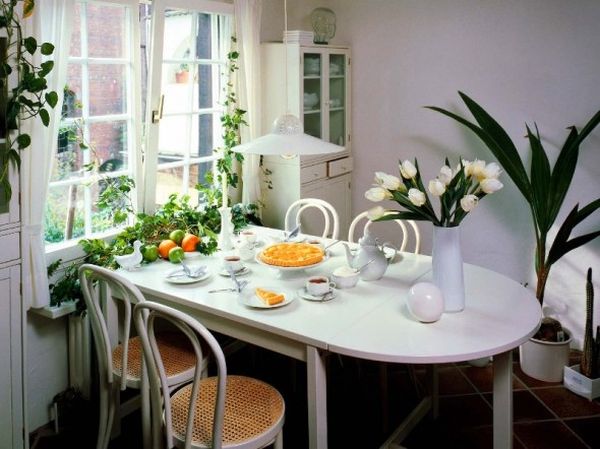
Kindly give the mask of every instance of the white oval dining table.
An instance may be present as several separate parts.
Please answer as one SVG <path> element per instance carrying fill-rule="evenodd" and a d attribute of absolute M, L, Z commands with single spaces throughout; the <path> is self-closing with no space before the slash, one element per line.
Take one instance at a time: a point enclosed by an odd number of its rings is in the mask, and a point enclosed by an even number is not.
<path fill-rule="evenodd" d="M 463 312 L 443 314 L 438 322 L 427 324 L 418 322 L 409 314 L 405 303 L 407 291 L 414 282 L 431 280 L 431 260 L 430 256 L 401 253 L 398 260 L 391 265 L 382 279 L 370 282 L 360 281 L 355 288 L 340 290 L 334 300 L 321 303 L 297 298 L 286 306 L 273 309 L 259 309 L 246 306 L 233 292 L 208 293 L 209 290 L 231 287 L 232 283 L 228 278 L 220 276 L 221 262 L 219 254 L 193 259 L 190 263 L 207 265 L 212 276 L 203 281 L 190 284 L 173 284 L 166 281 L 165 274 L 174 267 L 168 262 L 158 262 L 142 266 L 136 271 L 118 271 L 138 286 L 149 300 L 156 300 L 187 312 L 196 317 L 209 329 L 306 362 L 307 372 L 309 446 L 313 449 L 327 449 L 327 417 L 325 356 L 329 352 L 375 361 L 432 365 L 493 356 L 494 371 L 493 404 L 494 449 L 508 449 L 512 447 L 512 350 L 531 337 L 539 327 L 541 309 L 533 294 L 515 281 L 490 270 L 468 264 L 464 264 L 466 308 Z M 255 287 L 268 286 L 294 292 L 301 288 L 308 276 L 317 274 L 330 275 L 334 269 L 346 263 L 343 247 L 339 244 L 330 248 L 330 256 L 323 264 L 305 271 L 282 272 L 251 261 L 246 263 L 251 272 L 242 278 L 249 281 L 242 294 L 251 295 Z M 436 410 L 437 396 L 435 388 L 431 397 L 425 399 L 382 447 L 394 447 L 429 409 Z M 271 236 L 280 236 L 282 231 L 256 227 L 260 240 L 268 242 Z"/>

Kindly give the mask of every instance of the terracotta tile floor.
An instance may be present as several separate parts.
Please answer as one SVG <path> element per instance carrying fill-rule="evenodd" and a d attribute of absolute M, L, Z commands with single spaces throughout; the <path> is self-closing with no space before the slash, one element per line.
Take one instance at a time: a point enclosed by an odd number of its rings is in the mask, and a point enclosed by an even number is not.
<path fill-rule="evenodd" d="M 389 364 L 385 370 L 380 364 L 333 356 L 328 362 L 329 449 L 363 449 L 378 448 L 400 421 L 408 414 L 419 399 L 418 391 L 425 380 L 424 370 L 416 369 L 416 389 L 406 366 Z M 562 385 L 537 381 L 526 376 L 514 362 L 514 426 L 513 445 L 515 449 L 600 449 L 600 400 L 590 402 L 564 389 Z M 492 449 L 492 367 L 476 368 L 463 364 L 440 365 L 440 417 L 435 421 L 426 419 L 416 427 L 402 445 L 410 449 Z M 305 366 L 301 363 L 293 363 L 287 358 L 263 350 L 244 350 L 228 360 L 228 371 L 233 374 L 246 374 L 261 378 L 279 389 L 286 401 L 286 423 L 284 429 L 284 448 L 289 449 L 304 449 L 308 447 L 306 416 Z M 94 448 L 95 430 L 91 428 L 74 437 L 42 438 L 31 449 L 66 448 Z M 110 449 L 141 449 L 141 434 L 139 413 L 135 413 L 122 421 L 122 435 L 111 442 Z M 382 373 L 387 374 L 387 388 L 381 388 Z"/>

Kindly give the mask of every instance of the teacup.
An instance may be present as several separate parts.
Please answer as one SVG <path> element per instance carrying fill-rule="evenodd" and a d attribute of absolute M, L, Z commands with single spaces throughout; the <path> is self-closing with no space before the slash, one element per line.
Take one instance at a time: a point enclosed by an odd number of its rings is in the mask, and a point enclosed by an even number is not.
<path fill-rule="evenodd" d="M 313 245 L 320 248 L 322 250 L 324 249 L 324 245 L 322 241 L 318 239 L 313 238 L 306 240 L 306 243 Z"/>
<path fill-rule="evenodd" d="M 338 288 L 350 288 L 355 287 L 359 279 L 360 272 L 357 271 L 352 268 L 346 266 L 342 266 L 335 269 L 332 274 L 332 278 Z"/>
<path fill-rule="evenodd" d="M 239 233 L 240 240 L 243 241 L 253 244 L 257 241 L 257 236 L 255 232 L 251 230 L 244 230 Z"/>
<path fill-rule="evenodd" d="M 240 257 L 242 261 L 248 261 L 254 258 L 255 254 L 254 244 L 246 240 L 241 240 L 235 243 L 236 252 Z"/>
<path fill-rule="evenodd" d="M 228 255 L 223 257 L 223 268 L 228 271 L 232 271 L 236 272 L 239 271 L 244 268 L 244 266 L 239 255 Z"/>
<path fill-rule="evenodd" d="M 323 276 L 314 276 L 309 278 L 306 282 L 305 286 L 306 290 L 310 295 L 317 296 L 322 296 L 330 292 L 336 285 L 335 283 L 330 281 L 327 277 Z"/>

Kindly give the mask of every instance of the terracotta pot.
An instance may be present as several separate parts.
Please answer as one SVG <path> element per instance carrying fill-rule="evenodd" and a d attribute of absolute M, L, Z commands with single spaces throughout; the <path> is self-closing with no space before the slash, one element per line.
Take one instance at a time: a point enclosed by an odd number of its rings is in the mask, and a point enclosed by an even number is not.
<path fill-rule="evenodd" d="M 188 82 L 189 78 L 189 72 L 187 71 L 183 71 L 181 72 L 176 72 L 175 76 L 176 78 L 176 83 L 180 84 L 184 84 Z"/>

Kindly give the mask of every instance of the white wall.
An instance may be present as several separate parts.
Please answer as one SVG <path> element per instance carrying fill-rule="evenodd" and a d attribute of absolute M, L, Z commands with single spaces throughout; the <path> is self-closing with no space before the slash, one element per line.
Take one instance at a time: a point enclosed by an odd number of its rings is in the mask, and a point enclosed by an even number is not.
<path fill-rule="evenodd" d="M 486 108 L 508 131 L 523 155 L 529 155 L 529 148 L 524 138 L 525 122 L 538 125 L 548 152 L 555 157 L 567 134 L 565 127 L 574 124 L 581 127 L 600 107 L 600 3 L 596 0 L 503 0 L 304 0 L 288 0 L 289 29 L 311 30 L 309 14 L 317 6 L 331 7 L 337 17 L 337 33 L 331 43 L 347 43 L 352 47 L 353 147 L 355 162 L 352 193 L 354 214 L 372 206 L 362 195 L 370 185 L 375 171 L 390 171 L 397 160 L 418 157 L 425 178 L 434 178 L 445 157 L 490 160 L 492 156 L 472 134 L 444 116 L 422 108 L 425 104 L 441 106 L 466 115 L 456 91 L 463 90 Z M 532 268 L 533 234 L 528 207 L 506 175 L 502 180 L 507 187 L 495 195 L 487 198 L 462 224 L 464 261 L 494 269 L 520 282 L 534 283 Z M 600 239 L 571 254 L 554 266 L 547 289 L 547 302 L 568 305 L 568 310 L 563 310 L 562 320 L 579 338 L 582 332 L 585 297 L 585 271 L 589 265 L 596 269 L 596 290 L 600 292 Z M 577 202 L 585 205 L 600 193 L 600 132 L 599 128 L 581 148 L 579 164 L 563 215 Z M 262 40 L 280 40 L 283 26 L 283 0 L 265 0 L 262 29 Z M 596 213 L 581 226 L 580 233 L 600 228 L 600 213 Z M 421 223 L 425 253 L 431 249 L 431 224 Z"/>

